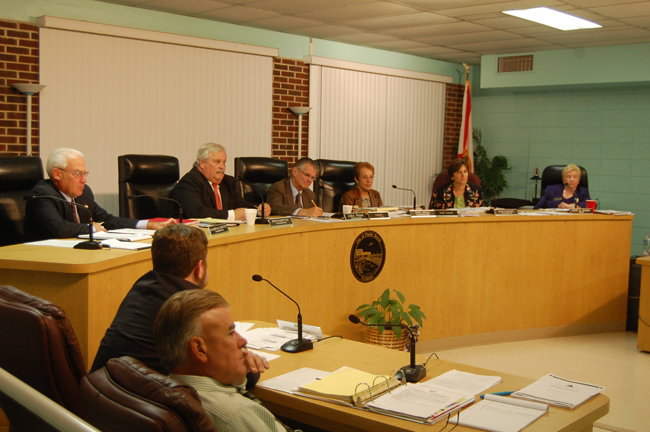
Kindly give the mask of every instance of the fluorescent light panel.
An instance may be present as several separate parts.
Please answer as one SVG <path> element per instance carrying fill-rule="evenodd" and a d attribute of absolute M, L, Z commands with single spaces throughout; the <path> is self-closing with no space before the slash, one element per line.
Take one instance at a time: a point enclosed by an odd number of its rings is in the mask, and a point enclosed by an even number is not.
<path fill-rule="evenodd" d="M 580 18 L 545 7 L 536 8 L 521 10 L 515 10 L 503 11 L 503 13 L 525 19 L 562 30 L 572 30 L 583 29 L 598 28 L 603 27 L 597 24 Z"/>

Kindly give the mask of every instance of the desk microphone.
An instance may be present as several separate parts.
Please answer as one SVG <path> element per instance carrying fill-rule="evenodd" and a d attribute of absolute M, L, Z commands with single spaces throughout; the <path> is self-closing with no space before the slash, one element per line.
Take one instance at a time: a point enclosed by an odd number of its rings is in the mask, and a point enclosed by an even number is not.
<path fill-rule="evenodd" d="M 93 235 L 92 218 L 92 214 L 89 209 L 87 205 L 65 200 L 65 199 L 48 195 L 28 195 L 23 197 L 24 200 L 29 201 L 36 199 L 48 199 L 62 202 L 68 205 L 73 205 L 79 208 L 83 208 L 89 213 L 90 223 L 88 223 L 89 231 L 89 240 L 81 242 L 76 244 L 73 248 L 80 249 L 84 249 L 93 250 L 102 249 L 103 245 L 99 242 L 95 241 Z"/>
<path fill-rule="evenodd" d="M 579 198 L 577 195 L 576 191 L 570 187 L 568 183 L 564 183 L 564 185 L 572 191 L 575 199 L 575 208 L 578 208 L 579 206 Z"/>
<path fill-rule="evenodd" d="M 368 327 L 384 327 L 384 329 L 388 329 L 392 327 L 400 327 L 405 329 L 409 332 L 411 341 L 410 358 L 410 364 L 401 368 L 400 368 L 403 372 L 407 382 L 416 383 L 423 379 L 426 375 L 426 369 L 424 365 L 415 365 L 416 347 L 416 341 L 413 333 L 409 326 L 402 324 L 397 325 L 389 324 L 369 324 L 362 322 L 360 318 L 352 314 L 348 316 L 350 321 L 355 324 L 361 324 Z"/>
<path fill-rule="evenodd" d="M 412 192 L 414 197 L 413 200 L 413 208 L 415 211 L 416 207 L 416 195 L 414 191 L 410 189 L 402 188 L 395 186 L 397 185 L 392 185 L 392 188 L 394 188 L 399 190 L 408 191 Z"/>
<path fill-rule="evenodd" d="M 265 201 L 263 196 L 261 192 L 252 184 L 248 181 L 243 178 L 239 177 L 238 180 L 246 184 L 260 196 L 262 202 L 261 203 L 261 218 L 255 220 L 255 224 L 269 224 L 269 220 L 265 218 Z"/>
<path fill-rule="evenodd" d="M 265 281 L 293 302 L 298 308 L 298 317 L 297 321 L 298 329 L 298 338 L 285 343 L 281 346 L 281 350 L 290 353 L 296 353 L 313 349 L 313 344 L 311 340 L 302 338 L 302 315 L 298 303 L 281 290 L 274 285 L 268 280 L 257 274 L 256 274 L 251 277 L 255 282 Z"/>
<path fill-rule="evenodd" d="M 183 222 L 183 211 L 182 206 L 180 202 L 174 199 L 166 197 L 159 196 L 145 195 L 147 194 L 139 195 L 134 195 L 132 194 L 127 196 L 128 199 L 134 199 L 143 198 L 145 197 L 150 198 L 154 201 L 159 199 L 173 202 L 178 205 L 179 211 L 179 223 L 182 224 Z"/>

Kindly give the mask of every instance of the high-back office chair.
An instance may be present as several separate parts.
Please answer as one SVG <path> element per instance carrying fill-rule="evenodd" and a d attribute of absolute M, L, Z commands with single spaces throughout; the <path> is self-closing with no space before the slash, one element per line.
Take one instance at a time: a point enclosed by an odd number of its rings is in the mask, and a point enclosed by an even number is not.
<path fill-rule="evenodd" d="M 318 175 L 313 187 L 317 198 L 317 202 L 324 212 L 339 212 L 341 205 L 342 195 L 349 190 L 354 188 L 356 185 L 354 178 L 354 166 L 357 162 L 320 159 L 316 161 L 318 165 Z"/>
<path fill-rule="evenodd" d="M 90 423 L 104 432 L 120 432 L 129 430 L 141 432 L 217 432 L 202 406 L 199 397 L 195 389 L 182 382 L 158 373 L 132 357 L 122 357 L 109 360 L 106 366 L 90 374 L 82 380 L 82 396 L 90 414 Z"/>
<path fill-rule="evenodd" d="M 54 304 L 10 286 L 0 286 L 0 367 L 41 393 L 64 407 L 84 420 L 88 418 L 79 387 L 81 379 L 86 375 L 85 364 L 73 329 L 64 311 Z M 37 432 L 54 430 L 39 418 L 0 392 L 0 406 L 9 419 L 12 432 Z"/>
<path fill-rule="evenodd" d="M 119 184 L 119 216 L 135 219 L 148 219 L 158 217 L 179 217 L 179 205 L 171 201 L 156 198 L 171 198 L 176 184 L 180 177 L 179 162 L 176 157 L 164 155 L 152 155 L 131 154 L 118 156 Z M 143 197 L 135 198 L 140 195 L 146 195 Z"/>
<path fill-rule="evenodd" d="M 35 156 L 22 156 L 18 157 L 0 157 L 0 224 L 1 228 L 0 246 L 22 243 L 24 242 L 24 228 L 25 202 L 23 198 L 38 182 L 44 178 L 42 163 L 40 158 Z"/>
<path fill-rule="evenodd" d="M 559 184 L 563 184 L 562 177 L 562 171 L 567 165 L 550 165 L 543 170 L 541 182 L 541 189 L 540 196 L 544 195 L 547 187 L 552 185 Z M 579 186 L 586 188 L 588 188 L 588 176 L 586 170 L 581 166 L 579 166 L 581 173 L 580 179 Z"/>
<path fill-rule="evenodd" d="M 269 187 L 273 184 L 288 177 L 288 168 L 287 161 L 278 159 L 263 157 L 240 157 L 235 159 L 235 178 L 245 180 L 237 182 L 238 191 L 246 202 L 253 203 L 257 205 L 261 204 L 260 193 L 266 202 L 267 194 Z M 257 191 L 253 190 L 254 187 Z"/>

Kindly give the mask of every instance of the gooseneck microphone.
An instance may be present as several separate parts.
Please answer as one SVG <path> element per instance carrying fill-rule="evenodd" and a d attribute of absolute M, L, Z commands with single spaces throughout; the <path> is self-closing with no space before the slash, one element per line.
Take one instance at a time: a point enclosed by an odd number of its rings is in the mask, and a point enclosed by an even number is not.
<path fill-rule="evenodd" d="M 416 353 L 416 343 L 415 336 L 409 326 L 402 324 L 397 325 L 389 324 L 369 324 L 362 322 L 360 318 L 352 314 L 348 316 L 350 321 L 355 324 L 361 324 L 368 327 L 384 327 L 384 329 L 389 329 L 393 327 L 400 327 L 405 329 L 409 332 L 411 341 L 410 354 L 410 364 L 401 368 L 402 371 L 407 382 L 416 383 L 423 379 L 426 375 L 426 369 L 424 365 L 416 365 L 415 361 Z"/>
<path fill-rule="evenodd" d="M 263 196 L 261 192 L 252 184 L 248 181 L 240 177 L 238 180 L 246 184 L 260 196 L 262 202 L 261 203 L 261 218 L 255 220 L 255 224 L 269 224 L 269 220 L 265 218 L 265 201 Z"/>
<path fill-rule="evenodd" d="M 573 193 L 573 194 L 575 201 L 575 208 L 578 208 L 579 206 L 579 198 L 577 195 L 576 191 L 572 188 L 570 187 L 568 183 L 564 183 L 565 186 L 570 189 Z"/>
<path fill-rule="evenodd" d="M 89 240 L 77 244 L 72 248 L 79 249 L 84 249 L 93 250 L 102 249 L 103 245 L 99 242 L 95 241 L 93 236 L 92 215 L 87 205 L 78 203 L 61 198 L 48 195 L 28 195 L 23 197 L 24 200 L 28 201 L 36 199 L 48 199 L 62 202 L 68 205 L 72 205 L 79 208 L 83 208 L 89 213 L 90 223 L 87 224 L 89 228 Z"/>
<path fill-rule="evenodd" d="M 399 189 L 397 190 L 409 191 L 413 193 L 413 208 L 415 211 L 416 207 L 416 196 L 415 192 L 411 189 L 397 187 L 396 185 L 392 185 L 392 188 Z"/>
<path fill-rule="evenodd" d="M 285 343 L 281 346 L 281 350 L 290 353 L 296 353 L 313 349 L 313 342 L 308 339 L 303 339 L 302 334 L 302 315 L 298 303 L 268 280 L 257 274 L 255 274 L 251 278 L 257 282 L 265 281 L 290 300 L 298 307 L 298 315 L 297 319 L 298 331 L 298 338 Z"/>
<path fill-rule="evenodd" d="M 128 199 L 151 198 L 150 199 L 154 200 L 154 201 L 159 199 L 169 201 L 174 203 L 178 206 L 179 212 L 179 223 L 182 224 L 183 222 L 183 211 L 182 206 L 180 202 L 174 199 L 166 197 L 149 195 L 144 194 L 140 195 L 134 195 L 132 194 L 127 196 Z"/>

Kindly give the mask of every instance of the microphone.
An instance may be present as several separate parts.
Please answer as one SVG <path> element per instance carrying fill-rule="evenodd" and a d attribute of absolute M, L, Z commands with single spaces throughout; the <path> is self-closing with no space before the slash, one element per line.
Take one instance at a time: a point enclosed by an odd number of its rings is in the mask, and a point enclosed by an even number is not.
<path fill-rule="evenodd" d="M 48 195 L 28 195 L 22 197 L 26 201 L 30 201 L 36 199 L 49 199 L 62 202 L 68 205 L 73 205 L 79 208 L 83 208 L 89 213 L 90 223 L 88 223 L 89 231 L 89 240 L 78 243 L 72 248 L 78 249 L 82 249 L 93 250 L 102 249 L 103 247 L 102 243 L 95 241 L 93 237 L 92 214 L 89 209 L 87 205 L 74 202 L 61 198 Z"/>
<path fill-rule="evenodd" d="M 570 187 L 568 183 L 564 183 L 565 187 L 569 188 L 573 193 L 575 200 L 575 208 L 577 208 L 579 207 L 578 202 L 579 204 L 579 199 L 576 192 L 573 188 Z"/>
<path fill-rule="evenodd" d="M 384 327 L 384 329 L 388 329 L 392 327 L 400 327 L 405 329 L 409 332 L 411 341 L 410 358 L 410 364 L 401 368 L 400 368 L 403 372 L 407 382 L 416 383 L 423 379 L 426 375 L 426 369 L 424 365 L 415 365 L 416 347 L 416 342 L 414 334 L 409 326 L 402 324 L 397 325 L 389 324 L 369 324 L 362 322 L 360 318 L 352 314 L 348 318 L 353 324 L 361 324 L 368 327 Z"/>
<path fill-rule="evenodd" d="M 260 196 L 262 202 L 261 205 L 261 218 L 255 220 L 255 224 L 269 224 L 269 220 L 265 218 L 264 209 L 265 211 L 265 201 L 263 196 L 261 192 L 252 184 L 248 181 L 241 177 L 239 177 L 238 180 L 246 184 Z"/>
<path fill-rule="evenodd" d="M 392 187 L 396 189 L 405 191 L 409 191 L 413 193 L 413 208 L 415 211 L 416 207 L 416 196 L 415 192 L 411 189 L 397 187 L 396 185 L 392 185 Z"/>
<path fill-rule="evenodd" d="M 182 206 L 180 202 L 174 199 L 160 196 L 142 195 L 134 195 L 132 194 L 127 196 L 128 199 L 136 199 L 146 197 L 150 198 L 155 201 L 155 200 L 159 199 L 173 202 L 178 205 L 179 211 L 179 223 L 182 224 L 183 222 L 183 213 Z"/>
<path fill-rule="evenodd" d="M 290 353 L 296 353 L 313 349 L 313 342 L 308 339 L 303 339 L 302 334 L 302 315 L 298 303 L 269 281 L 256 273 L 252 278 L 255 282 L 265 281 L 293 302 L 298 308 L 298 317 L 297 321 L 298 327 L 298 338 L 285 343 L 281 347 L 282 351 Z"/>

